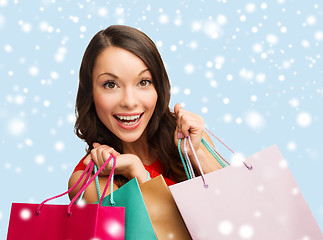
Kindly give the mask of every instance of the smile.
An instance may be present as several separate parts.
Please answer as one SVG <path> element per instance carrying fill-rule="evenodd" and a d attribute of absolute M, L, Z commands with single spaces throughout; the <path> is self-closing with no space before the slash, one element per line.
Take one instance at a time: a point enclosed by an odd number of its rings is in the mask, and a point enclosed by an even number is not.
<path fill-rule="evenodd" d="M 130 126 L 136 124 L 139 120 L 143 114 L 142 112 L 141 114 L 131 115 L 113 115 L 116 120 L 121 123 L 127 126 Z"/>

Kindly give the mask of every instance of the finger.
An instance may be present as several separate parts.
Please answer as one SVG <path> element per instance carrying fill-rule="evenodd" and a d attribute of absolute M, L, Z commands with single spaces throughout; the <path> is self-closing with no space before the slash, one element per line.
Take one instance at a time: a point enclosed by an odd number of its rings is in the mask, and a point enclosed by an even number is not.
<path fill-rule="evenodd" d="M 181 105 L 178 103 L 176 103 L 174 107 L 174 112 L 177 118 L 178 118 L 178 114 L 180 109 L 182 109 Z"/>
<path fill-rule="evenodd" d="M 83 161 L 83 163 L 85 166 L 89 166 L 88 165 L 91 161 L 91 154 L 88 154 Z"/>
<path fill-rule="evenodd" d="M 96 142 L 95 142 L 92 144 L 94 148 L 96 148 L 102 145 Z"/>

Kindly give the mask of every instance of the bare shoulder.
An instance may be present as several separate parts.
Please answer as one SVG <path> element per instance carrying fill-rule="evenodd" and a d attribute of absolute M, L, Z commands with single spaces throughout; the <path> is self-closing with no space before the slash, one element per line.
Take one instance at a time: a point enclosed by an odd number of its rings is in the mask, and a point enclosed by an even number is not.
<path fill-rule="evenodd" d="M 98 196 L 97 189 L 95 181 L 92 181 L 86 189 L 83 196 L 83 201 L 84 199 L 86 203 L 93 203 L 97 201 L 98 201 Z M 68 188 L 70 188 L 74 186 L 84 172 L 84 170 L 80 170 L 75 172 L 71 175 L 71 176 L 68 183 Z M 85 177 L 84 177 L 76 187 L 76 188 L 72 190 L 69 194 L 69 196 L 70 200 L 74 198 L 80 190 L 82 185 L 83 185 Z M 108 177 L 106 176 L 99 176 L 100 193 L 102 194 L 105 187 L 108 181 Z M 109 185 L 106 193 L 105 196 L 109 195 L 111 190 L 110 185 Z M 119 189 L 118 188 L 114 183 L 113 185 L 113 190 Z M 92 173 L 91 176 L 93 176 Z"/>

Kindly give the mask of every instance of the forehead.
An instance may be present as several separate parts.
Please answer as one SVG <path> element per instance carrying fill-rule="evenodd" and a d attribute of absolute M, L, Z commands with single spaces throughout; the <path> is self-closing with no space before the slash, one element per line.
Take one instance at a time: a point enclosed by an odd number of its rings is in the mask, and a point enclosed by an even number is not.
<path fill-rule="evenodd" d="M 106 48 L 99 54 L 97 58 L 93 69 L 93 73 L 99 74 L 106 71 L 111 72 L 118 75 L 123 75 L 135 73 L 136 74 L 141 71 L 148 68 L 145 64 L 139 57 L 127 50 L 117 47 L 111 46 Z"/>

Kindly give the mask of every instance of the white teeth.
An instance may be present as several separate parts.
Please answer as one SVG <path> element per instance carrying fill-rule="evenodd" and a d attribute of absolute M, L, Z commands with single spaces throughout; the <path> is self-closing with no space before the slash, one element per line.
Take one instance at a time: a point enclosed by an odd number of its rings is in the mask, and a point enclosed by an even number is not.
<path fill-rule="evenodd" d="M 140 114 L 138 115 L 129 116 L 125 116 L 115 115 L 121 120 L 128 120 L 129 121 L 138 120 L 140 116 Z"/>

